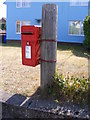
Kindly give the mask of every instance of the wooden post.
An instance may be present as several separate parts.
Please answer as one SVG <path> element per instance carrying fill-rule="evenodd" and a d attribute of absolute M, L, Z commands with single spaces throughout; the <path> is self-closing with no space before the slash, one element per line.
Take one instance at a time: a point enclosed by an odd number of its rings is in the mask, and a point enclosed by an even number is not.
<path fill-rule="evenodd" d="M 55 62 L 56 58 L 57 54 L 56 55 L 57 49 L 57 5 L 53 4 L 44 4 L 42 7 L 42 36 L 40 49 L 41 55 L 41 89 L 44 90 L 44 88 L 48 85 L 50 86 L 51 85 L 53 81 L 53 77 L 55 73 L 56 69 L 56 60 Z"/>

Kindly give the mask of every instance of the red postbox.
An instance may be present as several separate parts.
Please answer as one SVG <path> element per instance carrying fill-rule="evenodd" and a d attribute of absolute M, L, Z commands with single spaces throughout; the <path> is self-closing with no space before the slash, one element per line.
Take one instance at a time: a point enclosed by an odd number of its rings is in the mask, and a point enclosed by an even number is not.
<path fill-rule="evenodd" d="M 40 46 L 39 41 L 40 37 L 41 29 L 40 27 L 32 26 L 22 26 L 21 29 L 21 40 L 22 54 L 22 63 L 23 65 L 32 66 L 34 67 L 39 64 L 40 54 Z"/>

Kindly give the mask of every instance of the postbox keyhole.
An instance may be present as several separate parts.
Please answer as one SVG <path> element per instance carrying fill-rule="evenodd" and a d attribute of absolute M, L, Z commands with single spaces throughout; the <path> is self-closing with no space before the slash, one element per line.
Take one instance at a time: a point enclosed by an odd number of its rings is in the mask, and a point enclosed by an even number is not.
<path fill-rule="evenodd" d="M 29 42 L 27 42 L 27 45 L 29 45 Z"/>

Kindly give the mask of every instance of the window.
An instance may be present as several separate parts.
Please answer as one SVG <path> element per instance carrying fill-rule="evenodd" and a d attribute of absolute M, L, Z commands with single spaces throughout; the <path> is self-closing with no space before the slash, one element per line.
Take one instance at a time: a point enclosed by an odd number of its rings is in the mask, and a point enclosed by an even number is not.
<path fill-rule="evenodd" d="M 16 0 L 16 7 L 18 8 L 22 7 L 22 0 Z"/>
<path fill-rule="evenodd" d="M 69 34 L 72 35 L 84 35 L 83 26 L 83 22 L 79 21 L 69 21 Z"/>
<path fill-rule="evenodd" d="M 19 34 L 21 33 L 21 26 L 24 25 L 30 25 L 30 21 L 16 21 L 16 33 Z"/>
<path fill-rule="evenodd" d="M 30 7 L 30 0 L 16 0 L 16 6 L 17 8 L 21 8 L 22 6 L 22 8 L 26 7 Z"/>
<path fill-rule="evenodd" d="M 30 0 L 22 0 L 22 7 L 30 7 Z"/>
<path fill-rule="evenodd" d="M 70 6 L 88 6 L 88 1 L 90 0 L 70 0 Z"/>

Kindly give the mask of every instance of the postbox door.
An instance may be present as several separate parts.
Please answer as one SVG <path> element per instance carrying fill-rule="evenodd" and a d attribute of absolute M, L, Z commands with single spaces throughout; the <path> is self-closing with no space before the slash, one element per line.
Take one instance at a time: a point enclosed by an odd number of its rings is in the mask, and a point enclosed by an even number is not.
<path fill-rule="evenodd" d="M 33 40 L 34 38 L 28 35 L 29 36 L 26 35 L 22 35 L 22 40 L 23 38 L 22 45 L 22 64 L 30 66 L 35 66 L 35 44 Z"/>
<path fill-rule="evenodd" d="M 39 28 L 38 27 L 30 26 L 22 26 L 21 31 L 22 31 L 21 38 L 22 52 L 22 64 L 24 65 L 33 66 L 34 67 L 39 64 L 39 58 L 40 54 L 37 54 L 40 52 L 38 52 L 40 47 L 39 44 Z"/>

